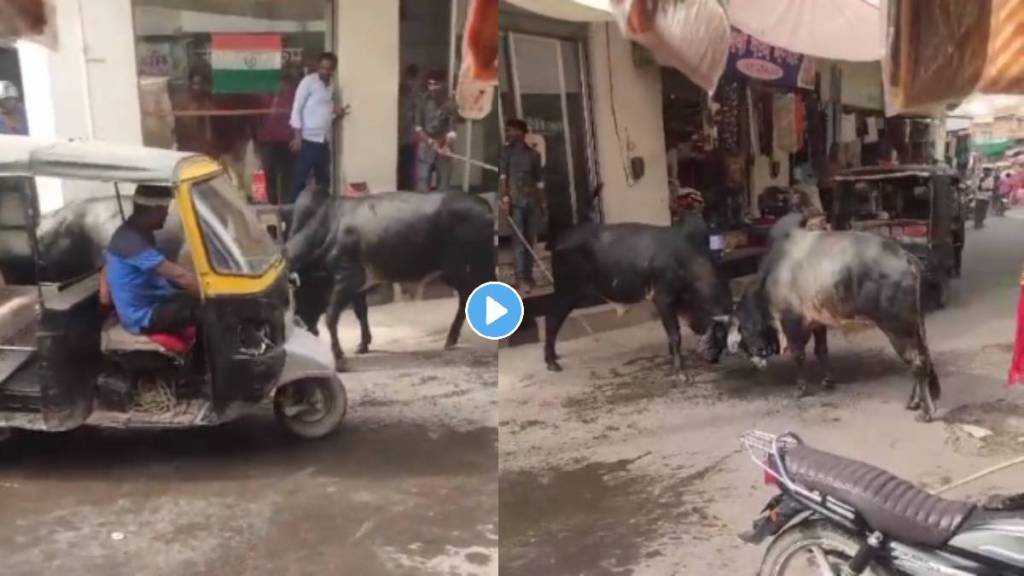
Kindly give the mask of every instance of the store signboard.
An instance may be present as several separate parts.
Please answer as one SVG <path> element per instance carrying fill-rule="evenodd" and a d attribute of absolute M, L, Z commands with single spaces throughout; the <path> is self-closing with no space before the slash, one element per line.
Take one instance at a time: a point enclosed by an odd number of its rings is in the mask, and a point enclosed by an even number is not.
<path fill-rule="evenodd" d="M 813 58 L 777 47 L 762 41 L 734 27 L 731 30 L 731 42 L 725 74 L 734 77 L 738 75 L 784 87 L 814 89 L 815 63 Z"/>

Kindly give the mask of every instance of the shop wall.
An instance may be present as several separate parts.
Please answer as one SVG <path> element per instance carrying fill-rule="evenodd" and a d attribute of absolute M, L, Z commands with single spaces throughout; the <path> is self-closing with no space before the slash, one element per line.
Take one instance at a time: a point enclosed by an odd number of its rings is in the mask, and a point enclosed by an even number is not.
<path fill-rule="evenodd" d="M 638 222 L 662 225 L 670 224 L 662 101 L 661 78 L 658 67 L 640 68 L 634 67 L 631 46 L 612 25 L 594 24 L 590 29 L 588 46 L 591 75 L 593 118 L 596 136 L 598 161 L 604 186 L 602 196 L 604 216 L 607 222 Z M 641 156 L 645 163 L 645 175 L 631 186 L 627 185 L 626 170 L 630 156 Z M 613 116 L 613 106 L 618 119 L 618 131 Z"/>
<path fill-rule="evenodd" d="M 366 182 L 372 192 L 396 190 L 396 171 L 398 148 L 398 91 L 400 70 L 399 47 L 399 0 L 338 0 L 335 38 L 340 61 L 339 78 L 342 88 L 342 99 L 351 106 L 351 115 L 344 121 L 341 147 L 342 169 L 347 182 Z"/>
<path fill-rule="evenodd" d="M 41 137 L 88 138 L 135 144 L 141 143 L 141 123 L 135 65 L 131 5 L 130 0 L 107 0 L 103 2 L 79 2 L 75 0 L 55 0 L 56 24 L 59 41 L 58 48 L 54 51 L 26 42 L 19 43 L 19 57 L 22 74 L 26 110 L 32 135 Z M 109 186 L 93 183 L 41 181 L 39 185 L 41 208 L 47 210 L 62 206 L 65 192 L 73 192 L 76 196 L 110 193 Z"/>

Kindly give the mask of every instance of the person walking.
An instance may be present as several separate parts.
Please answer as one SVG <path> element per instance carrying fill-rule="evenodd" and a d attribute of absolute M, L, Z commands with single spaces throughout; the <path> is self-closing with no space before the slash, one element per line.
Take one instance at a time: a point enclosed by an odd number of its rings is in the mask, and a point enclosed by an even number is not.
<path fill-rule="evenodd" d="M 980 181 L 975 192 L 974 221 L 974 228 L 977 230 L 984 228 L 984 222 L 989 209 L 989 205 L 994 191 L 996 187 L 996 181 L 997 175 L 989 168 L 985 168 Z"/>
<path fill-rule="evenodd" d="M 516 237 L 514 252 L 515 262 L 516 287 L 524 294 L 530 293 L 533 286 L 533 259 L 531 251 L 536 234 L 538 211 L 544 207 L 543 191 L 544 187 L 540 154 L 526 143 L 527 125 L 523 120 L 514 118 L 506 122 L 507 141 L 502 150 L 499 162 L 499 195 L 502 209 L 522 235 L 522 238 Z"/>
<path fill-rule="evenodd" d="M 330 191 L 330 140 L 334 122 L 346 116 L 349 110 L 348 106 L 341 106 L 333 80 L 338 60 L 336 54 L 325 52 L 319 56 L 317 70 L 303 78 L 296 89 L 290 122 L 293 133 L 291 148 L 298 156 L 293 171 L 289 202 L 294 204 L 312 171 L 318 187 Z"/>
<path fill-rule="evenodd" d="M 302 69 L 294 64 L 285 67 L 280 87 L 276 93 L 266 98 L 266 104 L 272 112 L 262 117 L 257 134 L 257 140 L 261 163 L 266 177 L 268 202 L 272 204 L 280 204 L 290 196 L 292 184 L 291 172 L 295 161 L 295 156 L 291 149 L 293 134 L 290 124 L 290 118 L 298 85 L 302 77 Z"/>
<path fill-rule="evenodd" d="M 430 190 L 431 175 L 437 174 L 437 190 L 449 190 L 451 175 L 451 145 L 455 142 L 454 119 L 456 108 L 445 87 L 445 76 L 443 71 L 435 70 L 429 74 L 426 80 L 426 91 L 420 94 L 417 99 L 414 120 L 414 127 L 417 143 L 416 170 L 416 191 L 423 192 Z"/>

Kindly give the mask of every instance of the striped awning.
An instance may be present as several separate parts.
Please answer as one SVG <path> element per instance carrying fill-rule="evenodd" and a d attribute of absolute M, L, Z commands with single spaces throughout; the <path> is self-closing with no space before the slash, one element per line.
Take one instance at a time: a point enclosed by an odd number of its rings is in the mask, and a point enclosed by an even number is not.
<path fill-rule="evenodd" d="M 1013 94 L 1024 93 L 1024 33 L 1024 3 L 1017 0 L 992 0 L 991 26 L 988 41 L 987 58 L 978 89 L 984 93 Z"/>

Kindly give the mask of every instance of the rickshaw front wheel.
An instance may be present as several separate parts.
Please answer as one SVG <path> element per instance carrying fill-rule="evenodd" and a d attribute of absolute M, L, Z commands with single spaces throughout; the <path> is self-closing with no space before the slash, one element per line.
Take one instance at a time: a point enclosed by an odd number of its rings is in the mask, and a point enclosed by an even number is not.
<path fill-rule="evenodd" d="M 338 428 L 344 419 L 347 411 L 347 394 L 343 385 L 337 377 L 322 377 L 302 379 L 279 387 L 275 394 L 274 403 L 274 411 L 277 421 L 289 434 L 302 439 L 317 439 L 327 436 Z"/>

